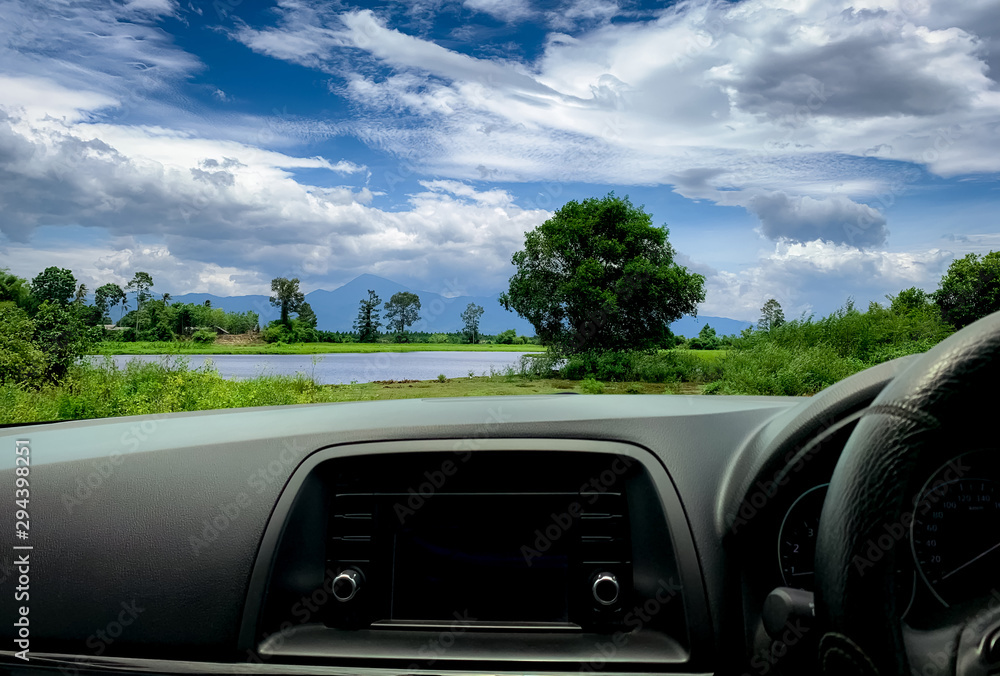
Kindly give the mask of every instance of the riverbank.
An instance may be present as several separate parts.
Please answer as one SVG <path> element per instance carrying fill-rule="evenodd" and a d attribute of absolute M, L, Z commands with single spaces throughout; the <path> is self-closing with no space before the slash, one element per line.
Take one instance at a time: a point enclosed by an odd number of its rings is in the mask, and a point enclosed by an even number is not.
<path fill-rule="evenodd" d="M 383 352 L 394 353 L 429 351 L 514 352 L 542 352 L 545 348 L 539 345 L 468 344 L 426 343 L 393 344 L 389 343 L 317 343 L 230 345 L 200 344 L 192 342 L 107 342 L 97 343 L 89 353 L 97 355 L 258 355 L 279 354 L 302 355 L 348 353 L 376 353 Z"/>
<path fill-rule="evenodd" d="M 82 419 L 258 406 L 416 398 L 548 394 L 572 392 L 587 394 L 698 394 L 702 386 L 688 383 L 617 382 L 613 383 L 506 375 L 413 381 L 382 381 L 341 385 L 317 385 L 306 377 L 261 376 L 242 380 L 225 379 L 210 369 L 189 369 L 184 364 L 134 363 L 122 369 L 92 366 L 77 367 L 65 382 L 33 390 L 13 385 L 0 385 L 0 424 Z"/>

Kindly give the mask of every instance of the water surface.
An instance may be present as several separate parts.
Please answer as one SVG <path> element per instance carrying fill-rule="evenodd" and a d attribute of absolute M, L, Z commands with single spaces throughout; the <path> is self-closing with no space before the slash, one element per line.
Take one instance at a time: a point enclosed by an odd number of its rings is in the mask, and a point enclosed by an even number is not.
<path fill-rule="evenodd" d="M 300 373 L 313 378 L 318 384 L 342 384 L 383 380 L 430 380 L 443 373 L 447 378 L 489 375 L 491 371 L 503 371 L 509 366 L 517 366 L 522 352 L 429 351 L 425 352 L 338 353 L 317 355 L 183 355 L 193 369 L 210 361 L 224 378 L 249 378 L 261 375 L 293 375 Z M 131 360 L 155 362 L 167 359 L 174 361 L 180 357 L 163 355 L 115 355 L 111 357 L 120 368 Z"/>

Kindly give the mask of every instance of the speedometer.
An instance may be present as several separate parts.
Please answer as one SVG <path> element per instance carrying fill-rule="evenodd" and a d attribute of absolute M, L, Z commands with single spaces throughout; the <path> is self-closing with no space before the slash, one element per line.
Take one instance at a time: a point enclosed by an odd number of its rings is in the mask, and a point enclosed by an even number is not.
<path fill-rule="evenodd" d="M 810 489 L 797 498 L 787 511 L 780 528 L 778 555 L 785 586 L 812 591 L 814 586 L 815 557 L 817 536 L 820 516 L 827 491 L 828 484 L 823 484 Z"/>
<path fill-rule="evenodd" d="M 921 576 L 937 599 L 947 606 L 970 600 L 987 593 L 1000 564 L 1000 475 L 997 471 L 995 451 L 969 454 L 939 470 L 925 485 L 918 500 L 911 529 L 911 543 L 914 558 Z"/>

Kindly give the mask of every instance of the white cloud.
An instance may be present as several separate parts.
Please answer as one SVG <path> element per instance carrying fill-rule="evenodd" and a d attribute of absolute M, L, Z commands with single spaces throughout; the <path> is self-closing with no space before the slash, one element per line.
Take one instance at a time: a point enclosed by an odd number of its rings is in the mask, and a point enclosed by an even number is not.
<path fill-rule="evenodd" d="M 463 5 L 472 10 L 485 13 L 503 22 L 514 22 L 528 18 L 534 14 L 527 0 L 464 0 Z"/>
<path fill-rule="evenodd" d="M 524 233 L 547 218 L 551 212 L 517 207 L 511 195 L 501 190 L 479 190 L 458 181 L 427 181 L 402 209 L 384 211 L 371 205 L 376 195 L 366 187 L 320 187 L 299 183 L 291 172 L 297 169 L 320 169 L 351 177 L 367 169 L 348 161 L 297 157 L 234 142 L 201 138 L 169 129 L 47 119 L 26 120 L 4 112 L 0 105 L 0 205 L 4 206 L 0 232 L 9 240 L 8 252 L 23 251 L 37 227 L 75 224 L 93 229 L 96 237 L 108 238 L 108 246 L 98 252 L 90 248 L 62 251 L 58 257 L 75 259 L 72 267 L 94 283 L 128 278 L 136 268 L 157 274 L 173 294 L 198 289 L 217 293 L 261 291 L 262 282 L 279 275 L 299 276 L 308 289 L 343 282 L 366 271 L 433 285 L 443 274 L 468 276 L 477 292 L 492 292 L 508 275 L 510 252 L 520 245 Z M 22 257 L 10 253 L 2 263 L 29 277 L 48 265 L 39 255 Z M 88 119 L 83 96 L 75 119 Z"/>
<path fill-rule="evenodd" d="M 823 315 L 833 308 L 842 306 L 851 296 L 862 309 L 869 301 L 885 302 L 885 296 L 913 286 L 933 290 L 956 253 L 944 249 L 904 252 L 861 250 L 849 246 L 817 241 L 801 244 L 783 241 L 776 243 L 773 250 L 760 256 L 754 265 L 738 272 L 695 269 L 706 275 L 706 301 L 699 309 L 699 314 L 730 317 L 755 322 L 759 317 L 759 310 L 767 299 L 775 298 L 782 304 L 786 317 L 792 318 L 820 307 Z"/>
<path fill-rule="evenodd" d="M 1000 91 L 988 72 L 989 37 L 1000 32 L 1000 5 L 978 2 L 953 22 L 951 3 L 937 2 L 745 0 L 741 2 L 678 3 L 650 21 L 605 23 L 575 35 L 551 34 L 542 56 L 532 63 L 476 58 L 391 28 L 370 11 L 319 14 L 287 2 L 280 27 L 241 31 L 234 36 L 254 49 L 344 76 L 342 92 L 370 113 L 356 122 L 356 133 L 372 145 L 412 157 L 421 169 L 451 178 L 523 181 L 551 180 L 622 184 L 673 184 L 681 194 L 743 206 L 764 217 L 761 231 L 769 236 L 875 245 L 885 240 L 884 219 L 863 202 L 888 192 L 904 172 L 899 163 L 916 163 L 944 176 L 967 172 L 1000 171 L 1000 139 L 994 129 L 1000 113 Z M 860 238 L 838 237 L 843 221 L 860 218 L 875 224 Z M 563 8 L 601 18 L 613 8 L 596 0 Z M 698 190 L 678 178 L 693 170 L 707 171 Z M 369 64 L 390 68 L 389 76 L 373 75 Z"/>

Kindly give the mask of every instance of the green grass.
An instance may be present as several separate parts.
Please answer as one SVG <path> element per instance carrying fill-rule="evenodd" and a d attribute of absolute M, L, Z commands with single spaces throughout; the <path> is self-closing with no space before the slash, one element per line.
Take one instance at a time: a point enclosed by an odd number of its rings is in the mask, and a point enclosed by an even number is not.
<path fill-rule="evenodd" d="M 428 343 L 395 344 L 383 343 L 318 343 L 231 345 L 199 344 L 191 342 L 140 342 L 99 342 L 90 353 L 102 355 L 146 355 L 255 354 L 312 354 L 435 351 L 537 352 L 546 349 L 537 345 L 484 345 Z"/>
<path fill-rule="evenodd" d="M 672 352 L 680 352 L 703 360 L 709 363 L 714 363 L 719 361 L 725 357 L 731 351 L 722 349 L 716 350 L 698 350 L 676 349 Z"/>
<path fill-rule="evenodd" d="M 304 376 L 262 376 L 240 380 L 225 379 L 209 367 L 192 369 L 181 359 L 152 363 L 131 362 L 120 369 L 107 359 L 101 365 L 76 365 L 62 384 L 33 389 L 11 384 L 0 385 L 0 424 L 96 418 L 256 406 L 437 397 L 489 396 L 570 392 L 599 392 L 619 394 L 652 394 L 697 393 L 699 388 L 643 382 L 586 383 L 558 378 L 520 377 L 509 371 L 503 375 L 423 381 L 380 382 L 343 385 L 318 385 Z"/>

